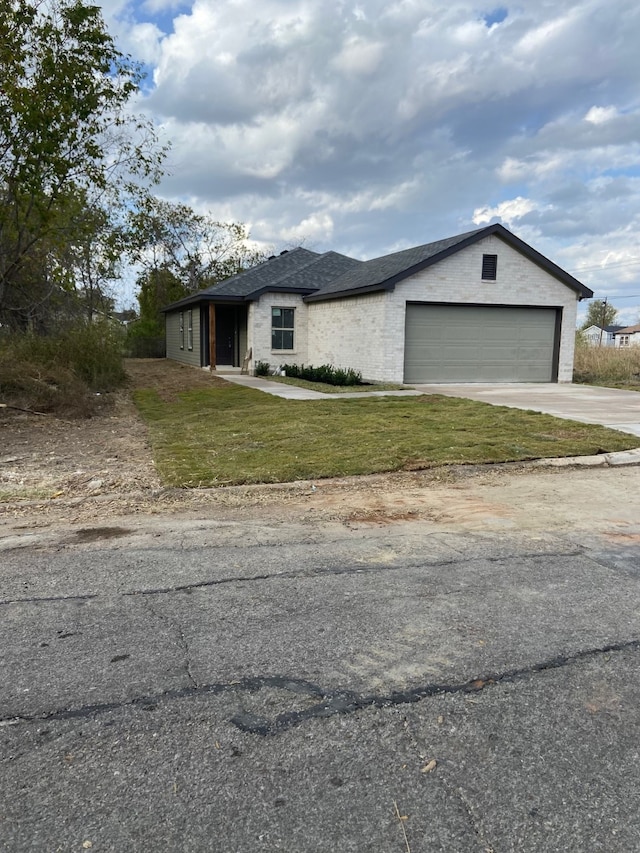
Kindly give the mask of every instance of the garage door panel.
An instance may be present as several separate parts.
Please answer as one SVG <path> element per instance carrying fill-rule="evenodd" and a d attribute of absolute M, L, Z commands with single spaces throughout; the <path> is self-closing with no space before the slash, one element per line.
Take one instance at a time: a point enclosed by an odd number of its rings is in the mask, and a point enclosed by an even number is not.
<path fill-rule="evenodd" d="M 552 381 L 554 374 L 556 323 L 556 309 L 512 307 L 408 304 L 406 315 L 405 340 L 405 382 L 467 382 Z"/>

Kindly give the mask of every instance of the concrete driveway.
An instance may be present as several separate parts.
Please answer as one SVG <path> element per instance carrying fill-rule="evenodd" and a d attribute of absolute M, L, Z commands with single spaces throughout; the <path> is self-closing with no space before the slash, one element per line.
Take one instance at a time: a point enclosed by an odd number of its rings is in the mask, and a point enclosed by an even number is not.
<path fill-rule="evenodd" d="M 640 436 L 640 392 L 573 384 L 535 383 L 511 383 L 507 384 L 430 384 L 412 386 L 425 393 L 461 397 L 492 404 L 542 412 L 559 417 L 586 423 L 602 425 L 610 428 Z"/>

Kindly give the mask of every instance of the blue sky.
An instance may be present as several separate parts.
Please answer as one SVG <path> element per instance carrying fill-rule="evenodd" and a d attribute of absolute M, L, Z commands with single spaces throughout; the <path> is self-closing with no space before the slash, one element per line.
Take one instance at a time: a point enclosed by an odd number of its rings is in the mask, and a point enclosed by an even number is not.
<path fill-rule="evenodd" d="M 640 8 L 635 0 L 522 0 L 515 4 L 445 0 L 151 0 L 103 0 L 104 16 L 121 49 L 144 63 L 149 75 L 137 108 L 152 117 L 172 146 L 159 194 L 223 219 L 245 222 L 256 244 L 275 251 L 298 244 L 320 251 L 331 249 L 364 259 L 499 221 L 618 307 L 622 323 L 640 322 Z"/>

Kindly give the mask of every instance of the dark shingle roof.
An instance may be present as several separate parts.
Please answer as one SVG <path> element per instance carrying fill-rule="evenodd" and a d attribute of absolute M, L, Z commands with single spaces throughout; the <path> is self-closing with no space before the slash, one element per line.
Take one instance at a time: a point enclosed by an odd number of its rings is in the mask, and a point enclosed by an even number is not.
<path fill-rule="evenodd" d="M 290 251 L 285 251 L 249 269 L 165 307 L 163 312 L 203 301 L 236 301 L 249 299 L 266 290 L 279 289 L 287 279 L 317 261 L 322 256 L 315 252 L 300 247 Z M 308 292 L 314 288 L 301 288 Z"/>
<path fill-rule="evenodd" d="M 203 301 L 251 301 L 267 291 L 293 292 L 304 295 L 305 301 L 317 301 L 341 298 L 369 292 L 392 289 L 398 282 L 488 236 L 495 234 L 516 250 L 578 293 L 580 297 L 592 297 L 593 293 L 579 281 L 521 240 L 498 223 L 483 228 L 362 262 L 335 252 L 321 254 L 302 248 L 286 251 L 250 269 L 164 308 L 166 311 Z"/>
<path fill-rule="evenodd" d="M 306 298 L 306 301 L 318 301 L 386 289 L 391 289 L 400 281 L 472 244 L 485 237 L 496 234 L 516 250 L 547 271 L 583 297 L 589 298 L 593 296 L 593 292 L 568 273 L 521 240 L 498 222 L 486 227 L 441 240 L 388 255 L 365 262 L 359 268 L 352 270 Z"/>
<path fill-rule="evenodd" d="M 397 276 L 405 277 L 425 262 L 458 246 L 469 238 L 485 230 L 485 228 L 404 250 L 363 262 L 356 268 L 329 283 L 307 301 L 321 300 L 332 294 L 337 295 L 381 289 L 392 286 Z"/>
<path fill-rule="evenodd" d="M 200 295 L 209 295 L 235 297 L 245 297 L 274 286 L 278 286 L 291 275 L 298 272 L 308 266 L 321 257 L 318 253 L 302 248 L 285 252 L 232 277 L 203 290 Z"/>

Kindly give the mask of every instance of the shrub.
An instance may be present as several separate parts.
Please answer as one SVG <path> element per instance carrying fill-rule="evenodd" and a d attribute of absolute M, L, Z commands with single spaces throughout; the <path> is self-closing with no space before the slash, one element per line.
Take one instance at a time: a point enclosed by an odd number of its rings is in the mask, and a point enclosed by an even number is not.
<path fill-rule="evenodd" d="M 269 362 L 264 361 L 257 361 L 254 368 L 254 375 L 259 376 L 266 376 L 270 375 L 271 371 Z"/>
<path fill-rule="evenodd" d="M 292 364 L 287 364 L 282 366 L 287 376 L 301 379 L 312 382 L 318 382 L 338 386 L 345 386 L 363 384 L 361 372 L 350 368 L 344 369 L 340 368 L 336 368 L 329 364 L 322 365 L 318 367 Z"/>

